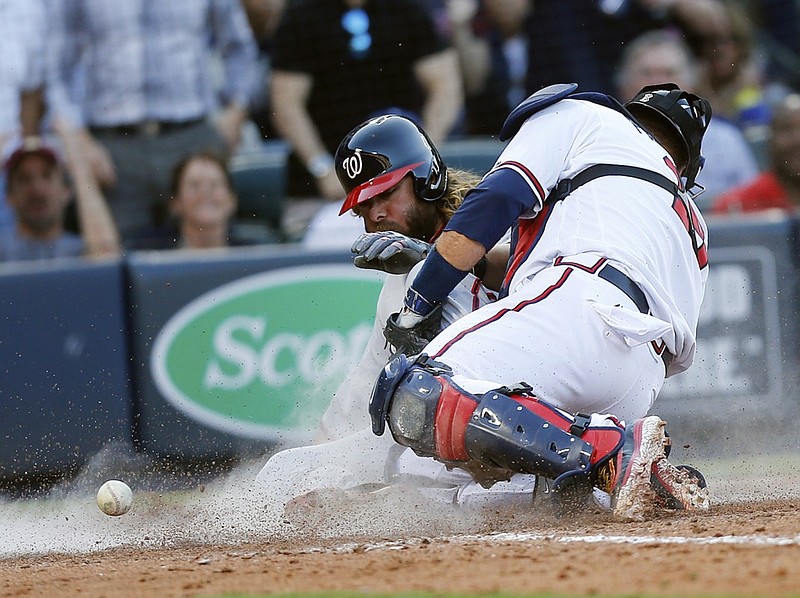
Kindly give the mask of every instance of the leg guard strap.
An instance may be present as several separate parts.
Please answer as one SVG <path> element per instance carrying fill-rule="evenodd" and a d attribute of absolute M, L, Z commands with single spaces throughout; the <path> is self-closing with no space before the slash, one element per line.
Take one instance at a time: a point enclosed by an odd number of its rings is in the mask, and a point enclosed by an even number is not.
<path fill-rule="evenodd" d="M 567 472 L 589 472 L 593 450 L 592 445 L 553 423 L 564 416 L 545 403 L 537 401 L 537 405 L 552 412 L 547 418 L 527 408 L 512 398 L 497 392 L 490 392 L 483 396 L 467 426 L 465 437 L 467 450 L 473 459 L 507 470 L 540 475 L 553 479 Z"/>
<path fill-rule="evenodd" d="M 414 450 L 419 456 L 433 456 L 445 462 L 467 460 L 469 456 L 464 447 L 463 436 L 466 424 L 478 401 L 476 397 L 454 385 L 447 374 L 451 371 L 448 367 L 423 355 L 414 361 L 395 385 L 387 405 L 386 419 L 395 441 Z"/>
<path fill-rule="evenodd" d="M 572 435 L 580 438 L 592 446 L 592 454 L 590 462 L 593 467 L 607 460 L 611 456 L 616 454 L 622 446 L 624 441 L 624 430 L 614 418 L 606 417 L 607 422 L 602 425 L 591 425 L 592 416 L 581 413 L 571 415 L 534 396 L 530 391 L 530 387 L 522 391 L 519 386 L 511 388 L 511 393 L 502 392 L 508 387 L 504 387 L 493 392 L 506 395 L 547 422 Z"/>

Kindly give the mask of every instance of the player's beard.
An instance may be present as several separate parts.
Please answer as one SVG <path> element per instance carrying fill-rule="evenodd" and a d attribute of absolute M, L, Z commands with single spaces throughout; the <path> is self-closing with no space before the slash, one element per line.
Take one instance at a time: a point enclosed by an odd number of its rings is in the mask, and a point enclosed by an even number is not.
<path fill-rule="evenodd" d="M 417 200 L 406 214 L 406 220 L 408 224 L 407 231 L 399 231 L 411 237 L 429 242 L 440 228 L 440 216 L 437 209 L 436 202 Z"/>

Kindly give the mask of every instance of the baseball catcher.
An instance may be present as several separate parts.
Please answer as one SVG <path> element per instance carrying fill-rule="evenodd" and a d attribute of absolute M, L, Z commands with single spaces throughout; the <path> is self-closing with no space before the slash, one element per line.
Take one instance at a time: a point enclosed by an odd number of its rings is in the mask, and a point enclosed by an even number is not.
<path fill-rule="evenodd" d="M 492 170 L 469 191 L 442 230 L 413 235 L 424 241 L 434 240 L 405 297 L 403 308 L 390 316 L 386 331 L 390 342 L 406 347 L 410 339 L 428 337 L 440 305 L 465 276 L 476 269 L 508 228 L 512 229 L 511 249 L 497 299 L 462 317 L 436 335 L 420 354 L 411 346 L 388 362 L 375 385 L 369 407 L 373 432 L 380 435 L 387 427 L 396 443 L 466 471 L 486 487 L 520 472 L 553 479 L 556 491 L 566 497 L 598 488 L 613 495 L 614 512 L 623 519 L 639 519 L 657 505 L 659 496 L 684 509 L 708 508 L 708 493 L 697 470 L 674 467 L 667 459 L 668 439 L 662 419 L 647 415 L 666 378 L 690 367 L 695 351 L 697 322 L 707 276 L 706 226 L 689 193 L 702 166 L 701 141 L 711 115 L 709 102 L 669 84 L 647 87 L 623 107 L 606 94 L 577 93 L 575 85 L 554 85 L 531 96 L 510 114 L 500 135 L 509 142 Z M 336 169 L 348 193 L 344 206 L 363 216 L 368 232 L 387 230 L 392 217 L 383 204 L 398 206 L 418 196 L 433 204 L 448 188 L 448 173 L 421 129 L 422 149 L 399 164 L 387 159 L 385 151 L 399 135 L 396 115 L 369 120 L 348 135 L 337 153 Z"/>

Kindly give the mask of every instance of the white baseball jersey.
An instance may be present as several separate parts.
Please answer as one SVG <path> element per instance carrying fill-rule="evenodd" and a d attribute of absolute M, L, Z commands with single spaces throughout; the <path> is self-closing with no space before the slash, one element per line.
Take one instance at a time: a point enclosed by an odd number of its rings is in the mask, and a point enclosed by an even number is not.
<path fill-rule="evenodd" d="M 528 208 L 519 219 L 505 284 L 508 296 L 463 318 L 437 336 L 424 352 L 453 367 L 460 385 L 474 394 L 525 380 L 540 397 L 568 411 L 612 413 L 627 420 L 644 416 L 662 387 L 666 369 L 659 355 L 665 348 L 673 357 L 667 373 L 671 375 L 689 368 L 695 352 L 697 323 L 707 276 L 706 225 L 692 201 L 645 180 L 617 175 L 596 178 L 575 189 L 561 201 L 544 202 L 557 183 L 599 163 L 632 166 L 653 171 L 680 185 L 672 159 L 662 147 L 622 113 L 586 100 L 565 99 L 532 115 L 510 141 L 494 167 L 478 187 L 474 198 L 487 204 L 509 197 Z M 625 292 L 598 274 L 609 264 L 626 275 L 647 298 L 643 310 Z M 457 212 L 446 228 L 470 235 L 485 218 L 485 206 L 460 219 Z"/>

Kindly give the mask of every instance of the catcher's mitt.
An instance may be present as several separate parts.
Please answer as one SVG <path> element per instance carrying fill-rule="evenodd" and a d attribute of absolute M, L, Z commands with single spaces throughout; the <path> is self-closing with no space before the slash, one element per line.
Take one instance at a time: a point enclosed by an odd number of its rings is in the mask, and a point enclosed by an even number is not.
<path fill-rule="evenodd" d="M 384 335 L 389 345 L 393 347 L 395 353 L 402 353 L 409 356 L 417 354 L 441 331 L 442 306 L 438 305 L 428 314 L 412 327 L 408 328 L 399 326 L 397 320 L 399 313 L 394 313 L 388 319 L 384 331 Z"/>

